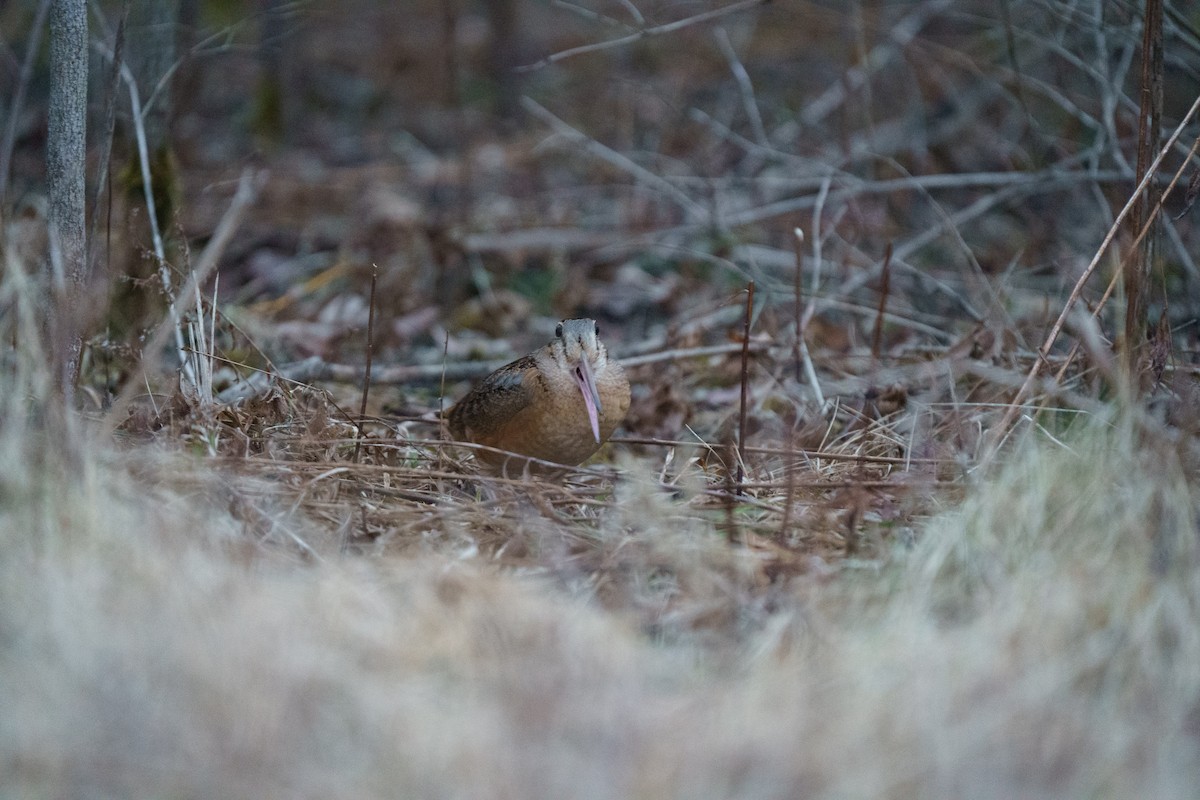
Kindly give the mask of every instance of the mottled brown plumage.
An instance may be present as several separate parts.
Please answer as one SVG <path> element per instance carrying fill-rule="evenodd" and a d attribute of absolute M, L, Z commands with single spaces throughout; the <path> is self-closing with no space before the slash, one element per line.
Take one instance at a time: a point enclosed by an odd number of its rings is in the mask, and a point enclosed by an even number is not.
<path fill-rule="evenodd" d="M 592 319 L 573 319 L 560 322 L 554 339 L 542 348 L 503 367 L 486 377 L 448 412 L 450 433 L 457 440 L 471 442 L 542 460 L 575 466 L 594 454 L 625 417 L 630 401 L 630 389 L 622 367 L 610 357 L 598 337 L 598 327 Z M 523 467 L 523 460 L 487 450 L 476 450 L 477 457 L 494 466 Z"/>

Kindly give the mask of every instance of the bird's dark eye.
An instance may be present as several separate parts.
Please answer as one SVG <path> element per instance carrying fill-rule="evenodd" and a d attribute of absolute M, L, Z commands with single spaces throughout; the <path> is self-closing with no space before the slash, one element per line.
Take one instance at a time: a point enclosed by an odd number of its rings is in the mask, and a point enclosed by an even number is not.
<path fill-rule="evenodd" d="M 559 322 L 556 327 L 556 332 L 555 334 L 556 338 L 562 338 L 563 334 L 563 326 L 562 322 Z"/>
<path fill-rule="evenodd" d="M 598 339 L 599 333 L 599 328 L 598 323 L 594 323 L 594 334 Z"/>

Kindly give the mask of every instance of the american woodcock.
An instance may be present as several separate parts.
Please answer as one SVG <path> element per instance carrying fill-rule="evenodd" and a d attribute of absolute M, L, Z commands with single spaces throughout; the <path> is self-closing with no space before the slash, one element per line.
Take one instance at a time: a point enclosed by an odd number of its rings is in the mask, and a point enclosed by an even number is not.
<path fill-rule="evenodd" d="M 490 374 L 447 412 L 453 438 L 560 464 L 576 466 L 597 451 L 623 420 L 630 405 L 630 388 L 622 367 L 610 358 L 598 335 L 598 326 L 593 319 L 571 319 L 558 323 L 554 341 Z M 487 450 L 476 450 L 477 457 L 494 466 L 503 466 L 511 456 Z"/>

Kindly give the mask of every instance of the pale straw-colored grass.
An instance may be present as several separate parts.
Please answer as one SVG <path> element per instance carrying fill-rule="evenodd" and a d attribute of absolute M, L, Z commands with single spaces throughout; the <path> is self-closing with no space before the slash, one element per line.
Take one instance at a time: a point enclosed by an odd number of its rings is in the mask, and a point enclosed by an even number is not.
<path fill-rule="evenodd" d="M 326 523 L 297 508 L 286 488 L 156 446 L 89 446 L 77 470 L 36 452 L 49 440 L 31 423 L 3 425 L 0 444 L 0 787 L 11 797 L 346 797 L 543 798 L 1052 797 L 1194 797 L 1200 706 L 1200 643 L 1194 487 L 1175 446 L 1126 424 L 1068 433 L 1070 449 L 1029 439 L 1000 471 L 981 477 L 958 508 L 923 523 L 914 546 L 839 572 L 800 572 L 764 588 L 752 552 L 726 544 L 719 514 L 706 519 L 646 479 L 621 481 L 609 503 L 589 510 L 591 524 L 520 509 L 518 498 L 499 496 L 473 516 L 464 500 L 449 518 L 466 539 L 489 514 L 525 544 L 515 562 L 418 546 L 342 554 Z M 3 389 L 6 419 L 30 402 L 29 383 Z"/>

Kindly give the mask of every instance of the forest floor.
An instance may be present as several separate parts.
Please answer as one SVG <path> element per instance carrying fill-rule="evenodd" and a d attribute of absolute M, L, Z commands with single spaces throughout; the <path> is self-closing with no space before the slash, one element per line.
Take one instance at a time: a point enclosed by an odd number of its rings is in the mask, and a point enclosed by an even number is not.
<path fill-rule="evenodd" d="M 1104 292 L 1130 242 L 1101 245 L 1133 188 L 1128 127 L 1126 91 L 1095 101 L 1113 65 L 1087 48 L 1137 32 L 1021 2 L 1021 71 L 1004 57 L 1005 28 L 983 22 L 984 4 L 928 2 L 849 11 L 784 1 L 529 69 L 513 119 L 500 119 L 504 90 L 486 81 L 487 15 L 466 8 L 445 40 L 448 3 L 415 2 L 410 15 L 356 0 L 335 11 L 303 6 L 284 52 L 285 99 L 269 126 L 246 98 L 263 98 L 262 67 L 248 43 L 207 51 L 175 79 L 177 184 L 169 199 L 165 246 L 193 380 L 182 377 L 145 211 L 121 174 L 101 233 L 106 289 L 85 349 L 77 413 L 55 427 L 34 270 L 49 249 L 45 218 L 31 199 L 7 222 L 0 302 L 4 385 L 0 387 L 0 776 L 0 796 L 156 796 L 717 798 L 1192 796 L 1200 762 L 1200 443 L 1193 211 L 1181 190 L 1164 201 L 1163 270 L 1142 377 L 1132 389 L 1113 346 L 1122 310 Z M 634 387 L 629 417 L 596 458 L 555 479 L 493 475 L 449 439 L 438 415 L 492 369 L 547 342 L 561 317 L 591 316 Z M 560 4 L 526 8 L 521 63 L 606 38 L 606 23 Z M 37 172 L 30 143 L 14 155 L 14 174 Z M 1166 96 L 1176 122 L 1190 103 L 1176 84 Z M 658 22 L 687 16 L 664 5 Z"/>

